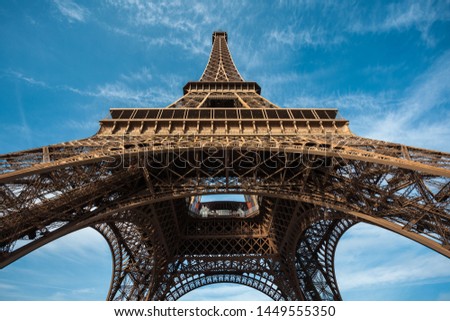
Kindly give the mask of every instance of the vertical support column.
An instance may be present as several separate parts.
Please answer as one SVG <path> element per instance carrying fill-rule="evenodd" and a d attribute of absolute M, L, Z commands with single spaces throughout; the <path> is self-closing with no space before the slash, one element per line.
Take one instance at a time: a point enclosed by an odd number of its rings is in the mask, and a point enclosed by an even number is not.
<path fill-rule="evenodd" d="M 150 290 L 154 286 L 155 272 L 155 260 L 154 249 L 148 241 L 144 242 L 141 234 L 138 228 L 132 223 L 114 223 L 110 224 L 100 224 L 95 227 L 106 239 L 110 247 L 113 258 L 113 270 L 111 284 L 107 299 L 111 301 L 124 300 L 144 300 Z"/>
<path fill-rule="evenodd" d="M 338 287 L 334 269 L 334 256 L 338 241 L 345 231 L 355 224 L 354 222 L 346 219 L 339 219 L 335 220 L 320 220 L 310 225 L 303 233 L 299 240 L 295 256 L 295 269 L 299 283 L 306 300 L 342 300 Z"/>

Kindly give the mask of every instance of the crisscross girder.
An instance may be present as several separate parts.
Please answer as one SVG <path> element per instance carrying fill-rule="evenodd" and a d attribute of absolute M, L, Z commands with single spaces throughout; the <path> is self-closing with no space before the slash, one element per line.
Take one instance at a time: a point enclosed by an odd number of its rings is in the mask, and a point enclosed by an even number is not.
<path fill-rule="evenodd" d="M 239 73 L 234 63 L 227 45 L 227 32 L 213 32 L 213 44 L 209 60 L 200 81 L 205 82 L 242 82 L 244 81 L 242 77 Z"/>

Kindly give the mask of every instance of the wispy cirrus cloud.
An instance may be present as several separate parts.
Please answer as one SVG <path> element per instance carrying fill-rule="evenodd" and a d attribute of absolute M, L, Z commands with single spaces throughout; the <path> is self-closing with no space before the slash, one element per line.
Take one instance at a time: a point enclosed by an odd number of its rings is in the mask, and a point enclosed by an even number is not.
<path fill-rule="evenodd" d="M 418 76 L 408 88 L 402 92 L 396 91 L 382 91 L 375 93 L 357 92 L 341 94 L 318 95 L 305 93 L 295 96 L 288 101 L 286 105 L 301 107 L 332 107 L 339 108 L 343 116 L 350 119 L 350 127 L 356 134 L 371 138 L 402 143 L 409 145 L 446 151 L 450 150 L 448 140 L 438 138 L 450 137 L 450 127 L 448 121 L 450 114 L 448 99 L 450 92 L 450 52 L 446 52 L 439 57 L 434 62 L 422 75 Z"/>
<path fill-rule="evenodd" d="M 450 282 L 450 265 L 447 259 L 437 253 L 430 252 L 421 246 L 394 233 L 380 228 L 374 228 L 369 225 L 360 223 L 348 231 L 341 240 L 337 249 L 336 256 L 337 278 L 342 292 L 361 291 L 369 292 L 376 289 L 394 287 Z"/>
<path fill-rule="evenodd" d="M 262 293 L 252 288 L 246 286 L 229 284 L 216 284 L 212 285 L 206 286 L 198 288 L 194 291 L 188 293 L 179 300 L 184 301 L 184 300 L 188 301 L 207 300 L 210 301 L 256 301 L 254 300 L 262 301 L 272 301 L 269 297 Z"/>
<path fill-rule="evenodd" d="M 71 0 L 53 0 L 54 3 L 60 14 L 61 14 L 70 22 L 85 22 L 90 13 L 88 9 L 84 7 L 81 6 L 75 2 Z"/>
<path fill-rule="evenodd" d="M 3 269 L 0 275 L 0 300 L 98 300 L 105 297 L 111 272 L 111 254 L 107 243 L 99 233 L 91 228 L 87 228 L 67 235 L 40 248 L 18 261 Z"/>
<path fill-rule="evenodd" d="M 106 241 L 100 236 L 98 232 L 90 228 L 86 228 L 81 230 L 60 239 L 56 242 L 51 242 L 41 249 L 40 255 L 53 257 L 62 256 L 66 259 L 70 259 L 74 261 L 81 259 L 83 260 L 91 258 L 97 255 L 107 256 L 110 254 L 104 250 L 107 246 Z M 70 251 L 71 256 L 66 255 Z"/>
<path fill-rule="evenodd" d="M 441 281 L 436 281 L 436 279 L 450 281 L 449 265 L 436 255 L 431 254 L 423 255 L 399 255 L 396 260 L 385 262 L 383 264 L 372 267 L 364 265 L 353 265 L 352 268 L 345 271 L 340 279 L 342 290 L 346 290 L 355 289 L 363 287 L 376 287 L 384 285 L 394 285 L 398 286 L 404 284 L 427 284 Z"/>
<path fill-rule="evenodd" d="M 98 129 L 99 126 L 98 121 L 92 120 L 94 119 L 89 118 L 89 119 L 82 121 L 73 120 L 69 120 L 63 124 L 65 128 L 76 130 L 79 131 L 92 131 L 96 129 Z"/>
<path fill-rule="evenodd" d="M 170 30 L 175 30 L 185 32 L 191 32 L 198 31 L 202 26 L 216 25 L 220 18 L 229 17 L 220 13 L 229 9 L 237 12 L 242 10 L 243 6 L 241 2 L 225 1 L 221 1 L 220 5 L 209 2 L 195 2 L 188 5 L 181 1 L 162 1 L 154 2 L 142 0 L 108 0 L 105 2 L 112 7 L 120 10 L 128 20 L 130 25 L 147 27 L 152 26 L 164 27 Z M 200 39 L 195 33 L 190 36 Z"/>
<path fill-rule="evenodd" d="M 433 37 L 429 34 L 429 30 L 433 24 L 439 21 L 450 21 L 450 7 L 447 0 L 439 1 L 418 1 L 408 0 L 406 1 L 392 3 L 384 7 L 381 7 L 368 16 L 367 15 L 363 21 L 360 16 L 358 19 L 352 19 L 352 23 L 348 25 L 349 32 L 362 33 L 372 32 L 379 33 L 393 31 L 401 31 L 413 28 L 417 29 L 421 34 L 423 40 L 428 44 L 432 45 L 435 41 Z"/>
<path fill-rule="evenodd" d="M 96 289 L 92 288 L 80 288 L 78 289 L 63 289 L 62 291 L 58 291 L 54 292 L 47 297 L 46 300 L 55 301 L 72 300 L 85 300 L 86 297 L 91 295 L 96 294 Z"/>
<path fill-rule="evenodd" d="M 161 81 L 162 85 L 148 87 L 147 83 L 151 81 L 153 77 L 149 70 L 145 67 L 140 70 L 120 75 L 116 81 L 97 85 L 94 88 L 82 89 L 66 85 L 53 85 L 16 71 L 12 71 L 4 72 L 3 75 L 22 81 L 30 85 L 42 87 L 48 90 L 64 91 L 73 93 L 82 96 L 101 98 L 118 105 L 147 105 L 166 106 L 179 97 L 173 87 L 180 84 L 180 79 L 176 76 L 167 75 Z"/>
<path fill-rule="evenodd" d="M 196 2 L 188 4 L 182 1 L 161 1 L 155 2 L 140 0 L 106 0 L 106 5 L 119 17 L 113 24 L 107 19 L 101 20 L 100 25 L 107 30 L 145 43 L 149 46 L 166 46 L 177 46 L 193 55 L 208 55 L 210 50 L 210 35 L 213 30 L 232 28 L 238 34 L 242 24 L 239 18 L 240 13 L 245 12 L 247 22 L 253 20 L 257 14 L 249 8 L 249 2 L 224 0 L 212 2 Z"/>
<path fill-rule="evenodd" d="M 128 82 L 136 82 L 134 81 L 141 82 L 146 82 L 151 81 L 153 77 L 151 73 L 149 68 L 145 67 L 141 68 L 143 69 L 136 71 L 138 72 L 129 73 L 120 75 L 120 78 Z"/>
<path fill-rule="evenodd" d="M 382 91 L 375 94 L 368 94 L 363 92 L 343 93 L 336 93 L 325 96 L 315 96 L 306 94 L 297 96 L 286 103 L 288 106 L 305 108 L 308 107 L 315 107 L 338 108 L 343 113 L 349 110 L 364 113 L 364 111 L 374 111 L 381 110 L 386 105 L 393 105 L 397 103 L 392 93 Z"/>
<path fill-rule="evenodd" d="M 268 35 L 269 40 L 273 40 L 277 43 L 287 45 L 299 47 L 313 47 L 335 45 L 345 41 L 345 39 L 343 36 L 333 33 L 329 33 L 323 28 L 319 26 L 312 26 L 308 28 L 293 29 L 295 28 L 289 27 L 286 29 L 281 29 L 270 31 Z"/>
<path fill-rule="evenodd" d="M 201 40 L 194 38 L 196 37 L 184 39 L 183 40 L 177 37 L 165 36 L 160 36 L 148 35 L 144 30 L 126 26 L 118 27 L 101 21 L 100 25 L 105 29 L 110 32 L 129 38 L 133 39 L 136 41 L 143 43 L 147 46 L 175 46 L 179 47 L 188 52 L 195 54 L 207 55 L 210 44 L 203 39 Z"/>
<path fill-rule="evenodd" d="M 4 283 L 0 283 L 0 289 L 5 291 L 9 291 L 14 290 L 18 287 L 17 286 L 9 284 Z"/>
<path fill-rule="evenodd" d="M 7 76 L 15 78 L 23 81 L 31 85 L 34 85 L 46 88 L 50 87 L 44 82 L 39 80 L 37 80 L 30 76 L 26 75 L 21 72 L 16 71 L 12 70 L 2 72 L 3 76 Z"/>
<path fill-rule="evenodd" d="M 109 0 L 108 3 L 124 11 L 129 13 L 129 22 L 134 25 L 143 26 L 163 26 L 172 29 L 182 31 L 191 31 L 196 29 L 201 24 L 206 24 L 211 22 L 211 17 L 205 14 L 207 11 L 204 5 L 199 3 L 188 6 L 181 2 L 175 1 L 165 1 L 153 2 L 136 0 L 138 1 L 122 0 Z M 191 19 L 187 18 L 191 15 Z"/>
<path fill-rule="evenodd" d="M 448 120 L 450 115 L 448 98 L 450 94 L 450 84 L 447 79 L 450 79 L 450 52 L 446 52 L 437 59 L 427 71 L 417 78 L 415 82 L 405 91 L 401 101 L 394 105 L 387 104 L 386 108 L 382 112 L 371 115 L 366 115 L 362 117 L 371 120 L 365 134 L 368 136 L 384 140 L 395 140 L 400 138 L 406 143 L 412 145 L 420 145 L 429 146 L 443 150 L 450 150 L 450 146 L 446 140 L 435 141 L 437 137 L 450 137 L 450 126 L 448 126 Z M 426 118 L 429 120 L 421 121 Z"/>
<path fill-rule="evenodd" d="M 2 124 L 2 131 L 9 132 L 9 133 L 13 132 L 24 139 L 29 147 L 32 145 L 33 138 L 32 131 L 29 124 L 23 102 L 22 91 L 16 80 L 14 86 L 14 90 L 15 104 L 10 107 L 14 108 L 14 106 L 17 111 L 19 117 L 17 123 L 6 122 L 3 118 L 1 122 Z M 47 85 L 45 83 L 35 79 L 27 76 L 22 73 L 9 70 L 8 71 L 0 73 L 0 77 L 6 77 L 13 78 L 17 80 L 25 82 L 32 86 L 44 87 Z"/>
<path fill-rule="evenodd" d="M 116 103 L 129 104 L 136 106 L 151 105 L 167 105 L 176 99 L 177 95 L 170 90 L 164 88 L 158 87 L 143 89 L 136 89 L 122 82 L 117 82 L 113 83 L 109 83 L 98 86 L 94 92 L 85 92 L 86 95 L 105 98 Z"/>
<path fill-rule="evenodd" d="M 435 45 L 436 37 L 430 33 L 431 27 L 436 23 L 442 21 L 450 21 L 450 7 L 447 0 L 425 1 L 417 1 L 411 0 L 399 1 L 382 6 L 374 4 L 364 5 L 350 1 L 314 1 L 304 0 L 299 3 L 299 1 L 278 1 L 278 8 L 287 8 L 292 10 L 292 15 L 286 16 L 286 25 L 274 30 L 266 31 L 266 35 L 277 44 L 293 46 L 314 47 L 335 45 L 345 42 L 354 34 L 360 35 L 371 33 L 386 33 L 395 31 L 400 32 L 412 29 L 416 29 L 420 32 L 422 40 L 428 45 Z M 323 19 L 319 21 L 310 17 L 317 17 L 318 13 Z M 301 6 L 302 10 L 297 9 Z"/>

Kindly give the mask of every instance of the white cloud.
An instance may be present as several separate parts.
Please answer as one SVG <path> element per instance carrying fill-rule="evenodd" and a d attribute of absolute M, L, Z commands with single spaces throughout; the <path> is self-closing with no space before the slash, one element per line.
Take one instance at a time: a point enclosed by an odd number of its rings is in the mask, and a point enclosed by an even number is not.
<path fill-rule="evenodd" d="M 141 101 L 147 97 L 148 97 L 148 93 L 139 90 L 133 89 L 124 84 L 125 83 L 118 82 L 114 83 L 108 83 L 104 85 L 99 86 L 97 92 L 92 94 L 97 96 L 107 97 L 118 100 L 124 100 Z"/>
<path fill-rule="evenodd" d="M 364 67 L 363 73 L 368 76 L 379 75 L 387 75 L 394 72 L 398 71 L 400 69 L 405 66 L 405 62 L 401 64 L 393 65 L 382 65 L 378 64 L 373 66 L 369 66 L 365 68 Z"/>
<path fill-rule="evenodd" d="M 101 235 L 90 227 L 70 234 L 56 240 L 40 248 L 18 261 L 5 268 L 0 274 L 0 299 L 29 300 L 96 300 L 103 299 L 106 295 L 111 273 L 111 253 L 108 245 Z"/>
<path fill-rule="evenodd" d="M 447 258 L 426 249 L 422 246 L 392 232 L 365 224 L 359 224 L 350 229 L 340 241 L 336 254 L 336 261 L 337 277 L 340 288 L 344 293 L 353 290 L 369 292 L 376 287 L 385 287 L 418 284 L 428 284 L 446 282 L 450 282 L 450 263 Z"/>
<path fill-rule="evenodd" d="M 62 301 L 67 300 L 68 295 L 67 292 L 64 292 L 59 291 L 55 292 L 48 297 L 48 300 L 53 301 Z"/>
<path fill-rule="evenodd" d="M 64 125 L 65 128 L 74 129 L 80 131 L 88 131 L 98 129 L 99 125 L 97 121 L 90 118 L 89 119 L 84 121 L 72 120 L 68 120 Z"/>
<path fill-rule="evenodd" d="M 5 283 L 0 283 L 0 289 L 4 291 L 9 291 L 17 289 L 17 286 Z"/>
<path fill-rule="evenodd" d="M 65 85 L 52 85 L 15 71 L 3 73 L 32 85 L 36 85 L 51 90 L 67 91 L 82 96 L 95 97 L 109 100 L 117 104 L 148 106 L 166 106 L 174 101 L 179 97 L 176 91 L 181 85 L 181 78 L 175 75 L 166 75 L 160 81 L 164 84 L 160 86 L 153 86 L 149 88 L 145 85 L 154 78 L 146 67 L 137 72 L 120 75 L 118 81 L 98 85 L 93 89 L 81 89 Z M 75 128 L 86 128 L 86 126 L 93 127 L 93 122 L 86 124 L 76 123 L 68 124 Z M 25 123 L 24 128 L 25 132 L 28 127 Z"/>
<path fill-rule="evenodd" d="M 80 288 L 78 289 L 71 290 L 74 295 L 83 295 L 95 293 L 95 288 Z"/>
<path fill-rule="evenodd" d="M 287 104 L 293 107 L 318 107 L 337 108 L 341 111 L 350 110 L 361 112 L 365 110 L 375 111 L 382 108 L 382 103 L 386 104 L 392 102 L 392 101 L 387 92 L 381 92 L 375 95 L 372 95 L 361 92 L 357 92 L 355 93 L 351 93 L 343 94 L 337 93 L 333 95 L 325 96 L 318 96 L 304 95 L 298 96 L 290 100 Z"/>
<path fill-rule="evenodd" d="M 55 0 L 53 1 L 60 13 L 65 17 L 71 22 L 77 21 L 78 22 L 85 22 L 87 17 L 89 14 L 89 10 L 79 5 L 73 1 L 71 0 Z"/>
<path fill-rule="evenodd" d="M 148 46 L 176 46 L 181 48 L 192 55 L 208 55 L 210 51 L 210 36 L 212 31 L 231 26 L 237 35 L 241 27 L 239 16 L 245 10 L 246 21 L 251 21 L 257 14 L 251 10 L 246 10 L 248 3 L 239 1 L 224 1 L 198 2 L 187 4 L 182 1 L 163 1 L 153 2 L 141 0 L 106 0 L 109 7 L 120 13 L 119 23 L 109 23 L 105 21 L 100 22 L 101 26 L 107 30 L 133 39 L 144 43 Z"/>
<path fill-rule="evenodd" d="M 200 25 L 208 24 L 212 22 L 209 9 L 203 4 L 187 5 L 180 1 L 165 1 L 153 2 L 141 0 L 108 0 L 107 2 L 112 6 L 117 8 L 127 15 L 130 24 L 137 26 L 163 26 L 169 29 L 187 32 L 197 30 Z"/>
<path fill-rule="evenodd" d="M 450 52 L 446 52 L 434 62 L 432 66 L 422 75 L 418 77 L 414 84 L 406 90 L 405 94 L 402 100 L 394 104 L 384 102 L 383 112 L 364 116 L 360 120 L 367 119 L 364 123 L 366 127 L 365 135 L 371 137 L 383 140 L 394 141 L 401 139 L 403 143 L 410 145 L 417 145 L 425 147 L 449 150 L 448 142 L 444 140 L 436 141 L 436 137 L 450 137 L 450 126 L 448 126 L 448 120 L 450 116 L 448 109 L 448 98 L 450 94 L 450 84 L 447 79 L 450 79 Z M 425 122 L 421 120 L 426 118 L 430 120 Z"/>
<path fill-rule="evenodd" d="M 365 137 L 400 143 L 412 146 L 449 151 L 450 147 L 448 140 L 439 138 L 450 137 L 450 128 L 448 121 L 450 114 L 448 98 L 450 94 L 450 50 L 436 59 L 429 69 L 415 79 L 413 83 L 403 92 L 393 91 L 383 91 L 376 93 L 369 93 L 361 92 L 341 94 L 337 93 L 325 96 L 310 94 L 301 94 L 288 100 L 285 105 L 299 107 L 331 107 L 338 108 L 343 116 L 350 120 L 350 128 L 358 135 Z M 312 77 L 303 83 L 310 83 L 316 80 Z M 319 87 L 315 84 L 314 89 Z"/>
<path fill-rule="evenodd" d="M 29 84 L 38 86 L 46 88 L 50 88 L 49 87 L 45 82 L 38 80 L 34 79 L 34 78 L 23 74 L 23 73 L 16 71 L 6 71 L 8 72 L 4 72 L 4 75 L 13 77 L 17 79 L 21 80 Z"/>
<path fill-rule="evenodd" d="M 73 289 L 75 290 L 68 289 L 64 289 L 61 291 L 57 291 L 50 294 L 45 298 L 42 299 L 53 301 L 63 301 L 72 300 L 70 301 L 79 300 L 86 300 L 86 297 L 88 297 L 95 293 L 95 289 L 91 288 L 83 288 L 79 289 Z"/>
<path fill-rule="evenodd" d="M 418 1 L 412 0 L 398 1 L 384 5 L 373 3 L 360 3 L 352 1 L 318 1 L 304 0 L 302 1 L 278 1 L 278 8 L 289 10 L 293 14 L 287 16 L 283 29 L 276 29 L 268 33 L 269 38 L 280 44 L 294 46 L 309 46 L 313 47 L 340 44 L 353 34 L 384 33 L 395 31 L 400 32 L 412 29 L 416 29 L 420 34 L 423 41 L 429 45 L 435 44 L 436 40 L 430 32 L 431 27 L 438 21 L 450 21 L 450 7 L 447 0 L 430 0 Z M 319 20 L 310 18 L 318 16 L 323 18 Z"/>
<path fill-rule="evenodd" d="M 437 300 L 442 301 L 450 301 L 450 292 L 446 292 L 444 293 L 440 293 L 437 299 Z"/>
<path fill-rule="evenodd" d="M 138 71 L 133 73 L 123 74 L 119 77 L 122 79 L 128 82 L 147 82 L 153 79 L 152 75 L 147 67 L 143 67 L 142 69 Z"/>
<path fill-rule="evenodd" d="M 351 32 L 361 33 L 374 32 L 379 33 L 393 31 L 401 31 L 414 28 L 420 32 L 423 40 L 430 45 L 434 44 L 435 40 L 429 33 L 429 30 L 433 24 L 439 21 L 450 21 L 450 7 L 447 0 L 439 1 L 423 1 L 405 0 L 407 1 L 392 3 L 386 6 L 381 7 L 377 10 L 373 10 L 369 16 L 365 15 L 351 19 L 348 29 Z M 364 20 L 360 19 L 364 16 Z"/>
<path fill-rule="evenodd" d="M 430 7 L 430 2 L 425 1 L 421 2 L 408 2 L 401 4 L 391 4 L 388 8 L 388 15 L 379 28 L 387 30 L 392 29 L 397 29 L 408 28 L 414 25 L 418 24 L 427 23 L 431 23 L 437 20 L 438 13 L 431 5 Z"/>
<path fill-rule="evenodd" d="M 220 1 L 220 3 L 214 2 L 198 2 L 187 4 L 182 1 L 165 0 L 156 2 L 141 0 L 107 0 L 106 2 L 112 7 L 119 9 L 127 18 L 130 24 L 137 26 L 162 26 L 172 30 L 187 32 L 195 32 L 190 35 L 199 39 L 198 30 L 205 26 L 217 25 L 225 19 L 229 20 L 237 16 L 243 10 L 245 10 L 246 4 L 241 1 Z M 247 12 L 247 18 L 251 16 L 252 12 Z M 226 14 L 231 12 L 232 15 Z"/>
<path fill-rule="evenodd" d="M 344 37 L 333 33 L 328 32 L 327 30 L 319 26 L 312 26 L 304 28 L 294 30 L 291 26 L 286 29 L 269 31 L 268 36 L 269 40 L 272 40 L 280 44 L 288 45 L 298 47 L 311 47 L 324 46 L 335 45 L 340 43 L 344 41 Z"/>
<path fill-rule="evenodd" d="M 144 89 L 137 89 L 121 82 L 116 82 L 114 83 L 108 83 L 97 87 L 96 91 L 92 92 L 86 92 L 87 95 L 105 98 L 114 101 L 117 103 L 121 103 L 143 106 L 156 106 L 167 105 L 174 101 L 178 96 L 171 90 L 166 89 L 162 87 L 155 87 Z"/>
<path fill-rule="evenodd" d="M 188 293 L 179 300 L 194 301 L 198 300 L 219 301 L 271 301 L 271 299 L 260 291 L 254 289 L 247 286 L 234 284 L 214 284 L 212 285 L 204 286 L 197 289 Z"/>
<path fill-rule="evenodd" d="M 32 146 L 33 137 L 31 128 L 30 128 L 22 99 L 22 92 L 20 86 L 14 85 L 15 91 L 15 106 L 17 107 L 19 118 L 17 122 L 13 124 L 11 123 L 6 123 L 1 126 L 5 132 L 15 132 L 17 136 L 23 138 L 27 143 L 28 147 Z M 48 88 L 47 84 L 43 82 L 27 76 L 20 72 L 14 71 L 8 70 L 10 71 L 3 71 L 0 75 L 3 77 L 11 77 L 17 79 L 26 83 L 32 86 L 36 86 L 41 87 Z"/>
<path fill-rule="evenodd" d="M 157 36 L 153 34 L 149 35 L 146 34 L 145 28 L 137 28 L 132 26 L 118 27 L 114 25 L 110 25 L 104 22 L 100 22 L 101 26 L 108 31 L 126 37 L 133 39 L 150 47 L 155 46 L 177 46 L 190 53 L 196 55 L 198 54 L 203 55 L 209 55 L 210 43 L 205 41 L 205 39 L 198 39 L 195 33 L 192 37 L 188 37 L 181 39 L 178 37 L 173 37 L 169 35 Z"/>
<path fill-rule="evenodd" d="M 53 258 L 60 256 L 75 263 L 83 263 L 87 259 L 92 259 L 93 257 L 100 256 L 105 257 L 109 255 L 107 243 L 101 235 L 96 231 L 90 228 L 86 228 L 65 236 L 42 247 L 36 255 L 46 256 L 47 257 L 51 256 Z"/>

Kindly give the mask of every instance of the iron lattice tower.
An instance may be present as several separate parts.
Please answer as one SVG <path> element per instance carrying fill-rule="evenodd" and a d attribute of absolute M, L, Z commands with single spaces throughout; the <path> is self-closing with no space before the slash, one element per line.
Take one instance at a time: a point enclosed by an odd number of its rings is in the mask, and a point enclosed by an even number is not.
<path fill-rule="evenodd" d="M 88 138 L 0 156 L 0 268 L 5 266 L 34 250 L 64 235 L 86 227 L 93 227 L 103 235 L 111 248 L 114 266 L 108 300 L 175 300 L 193 289 L 212 283 L 229 282 L 247 285 L 261 291 L 275 300 L 341 300 L 334 270 L 334 255 L 339 239 L 346 230 L 357 222 L 364 222 L 385 228 L 418 242 L 450 258 L 450 197 L 450 154 L 359 137 L 349 130 L 348 121 L 338 117 L 336 109 L 316 109 L 280 108 L 260 95 L 261 90 L 257 83 L 244 81 L 234 64 L 229 51 L 226 32 L 215 32 L 209 61 L 200 81 L 186 83 L 182 98 L 165 108 L 110 109 L 111 117 L 101 121 L 98 133 Z M 201 195 L 217 193 L 233 193 L 245 195 L 245 202 L 201 202 Z"/>

